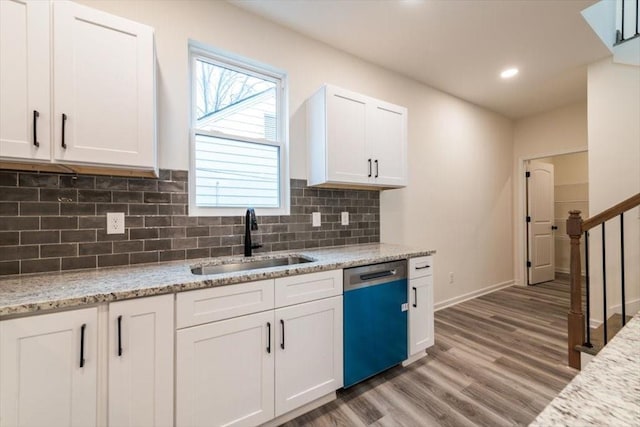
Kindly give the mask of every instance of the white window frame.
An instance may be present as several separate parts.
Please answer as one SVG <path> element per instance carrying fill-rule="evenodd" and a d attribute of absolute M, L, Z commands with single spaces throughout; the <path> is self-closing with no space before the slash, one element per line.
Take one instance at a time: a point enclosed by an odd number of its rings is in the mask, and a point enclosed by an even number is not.
<path fill-rule="evenodd" d="M 274 146 L 279 146 L 279 186 L 280 207 L 276 208 L 255 207 L 256 215 L 290 215 L 289 142 L 289 125 L 287 76 L 286 72 L 268 65 L 190 40 L 189 45 L 190 112 L 189 119 L 190 136 L 189 151 L 189 216 L 240 216 L 246 214 L 246 209 L 254 206 L 238 207 L 205 207 L 196 205 L 195 148 L 195 142 L 196 134 Z M 194 78 L 195 65 L 197 58 L 202 58 L 225 67 L 261 78 L 266 78 L 276 83 L 276 90 L 280 96 L 276 96 L 277 132 L 277 142 L 260 140 L 225 134 L 220 132 L 195 129 L 196 103 L 196 82 Z"/>

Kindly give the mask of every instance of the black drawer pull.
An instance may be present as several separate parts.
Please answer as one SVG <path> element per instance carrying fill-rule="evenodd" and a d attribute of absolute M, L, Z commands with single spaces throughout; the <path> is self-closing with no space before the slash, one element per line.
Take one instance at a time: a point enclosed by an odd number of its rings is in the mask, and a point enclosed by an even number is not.
<path fill-rule="evenodd" d="M 122 346 L 122 339 L 121 341 L 122 335 L 121 327 L 122 321 L 122 315 L 119 315 L 117 319 L 118 327 L 118 357 L 122 356 L 123 351 Z"/>
<path fill-rule="evenodd" d="M 271 326 L 270 322 L 267 322 L 268 339 L 267 348 L 267 353 L 271 354 Z"/>
<path fill-rule="evenodd" d="M 40 144 L 37 138 L 37 118 L 39 117 L 39 113 L 37 110 L 33 110 L 33 145 L 39 148 Z"/>
<path fill-rule="evenodd" d="M 65 129 L 66 125 L 67 115 L 63 113 L 62 116 L 62 139 L 61 144 L 62 148 L 66 149 L 67 147 L 65 140 Z"/>
<path fill-rule="evenodd" d="M 85 363 L 84 354 L 84 342 L 85 334 L 86 324 L 81 325 L 81 329 L 80 354 L 80 365 L 79 363 L 80 368 L 83 368 Z"/>
<path fill-rule="evenodd" d="M 416 287 L 412 287 L 412 288 L 414 292 L 414 300 L 413 307 L 416 308 L 417 308 L 417 301 L 418 297 L 417 293 L 417 289 Z"/>
<path fill-rule="evenodd" d="M 415 270 L 419 270 L 428 268 L 431 266 L 429 265 L 424 265 L 426 266 L 418 267 L 416 265 Z"/>

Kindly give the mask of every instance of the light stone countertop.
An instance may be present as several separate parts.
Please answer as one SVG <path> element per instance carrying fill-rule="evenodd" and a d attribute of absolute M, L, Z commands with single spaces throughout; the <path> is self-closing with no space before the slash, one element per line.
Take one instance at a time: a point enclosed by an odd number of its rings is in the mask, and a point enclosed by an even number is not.
<path fill-rule="evenodd" d="M 204 288 L 336 269 L 435 254 L 435 251 L 398 245 L 379 243 L 307 250 L 278 252 L 256 255 L 250 259 L 276 258 L 285 255 L 301 255 L 316 260 L 308 263 L 212 275 L 196 275 L 191 272 L 191 266 L 216 265 L 248 259 L 238 256 L 202 259 L 136 266 L 19 276 L 0 280 L 0 319 L 5 317 L 67 307 L 71 307 Z"/>
<path fill-rule="evenodd" d="M 636 427 L 640 426 L 640 313 L 637 313 L 627 324 L 561 392 L 538 416 L 529 427 L 575 426 L 613 426 L 618 427 L 631 426 Z"/>

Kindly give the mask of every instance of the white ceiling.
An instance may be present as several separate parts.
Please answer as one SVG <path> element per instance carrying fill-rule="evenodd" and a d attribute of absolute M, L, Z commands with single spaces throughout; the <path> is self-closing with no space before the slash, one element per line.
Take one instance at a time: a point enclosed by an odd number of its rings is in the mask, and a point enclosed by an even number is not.
<path fill-rule="evenodd" d="M 233 4 L 380 66 L 395 71 L 431 86 L 512 118 L 519 118 L 586 99 L 586 65 L 610 54 L 580 15 L 580 11 L 592 4 L 596 0 L 229 0 Z M 510 65 L 520 68 L 520 75 L 508 81 L 500 79 L 499 72 Z"/>

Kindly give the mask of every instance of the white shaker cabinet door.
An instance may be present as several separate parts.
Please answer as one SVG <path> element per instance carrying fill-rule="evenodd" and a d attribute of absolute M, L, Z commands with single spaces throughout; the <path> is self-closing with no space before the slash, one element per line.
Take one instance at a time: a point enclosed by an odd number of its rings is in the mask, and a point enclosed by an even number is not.
<path fill-rule="evenodd" d="M 0 427 L 16 426 L 85 427 L 95 426 L 97 422 L 96 402 L 97 394 L 97 308 L 90 308 L 0 321 Z"/>
<path fill-rule="evenodd" d="M 273 310 L 178 330 L 177 334 L 176 389 L 176 425 L 193 427 L 234 426 L 255 426 L 270 420 L 274 415 L 274 361 L 275 349 L 273 345 L 274 326 L 273 321 Z"/>
<path fill-rule="evenodd" d="M 434 325 L 433 302 L 433 275 L 409 279 L 409 355 L 413 355 L 422 351 L 434 345 Z"/>
<path fill-rule="evenodd" d="M 109 385 L 109 425 L 115 427 L 132 427 L 143 426 L 168 427 L 173 425 L 174 307 L 174 299 L 172 294 L 116 302 L 109 304 L 109 343 L 108 347 Z"/>
<path fill-rule="evenodd" d="M 49 160 L 51 155 L 50 148 L 50 93 L 49 2 L 32 0 L 1 0 L 0 5 L 0 157 L 19 160 Z"/>
<path fill-rule="evenodd" d="M 328 86 L 326 86 L 326 101 L 327 175 L 329 181 L 349 183 L 367 183 L 373 162 L 366 158 L 367 120 L 367 98 L 357 94 Z"/>
<path fill-rule="evenodd" d="M 150 168 L 155 167 L 154 82 L 153 32 L 151 27 L 70 2 L 53 2 L 53 15 L 54 133 L 54 147 L 55 159 L 61 162 L 82 163 Z"/>
<path fill-rule="evenodd" d="M 343 325 L 342 296 L 328 298 L 276 310 L 276 376 L 275 415 L 279 416 L 341 388 L 343 384 Z"/>
<path fill-rule="evenodd" d="M 370 106 L 370 148 L 370 157 L 374 158 L 373 173 L 373 179 L 376 184 L 387 186 L 403 186 L 407 184 L 407 144 L 406 140 L 407 124 L 407 108 L 377 101 L 373 101 Z"/>

